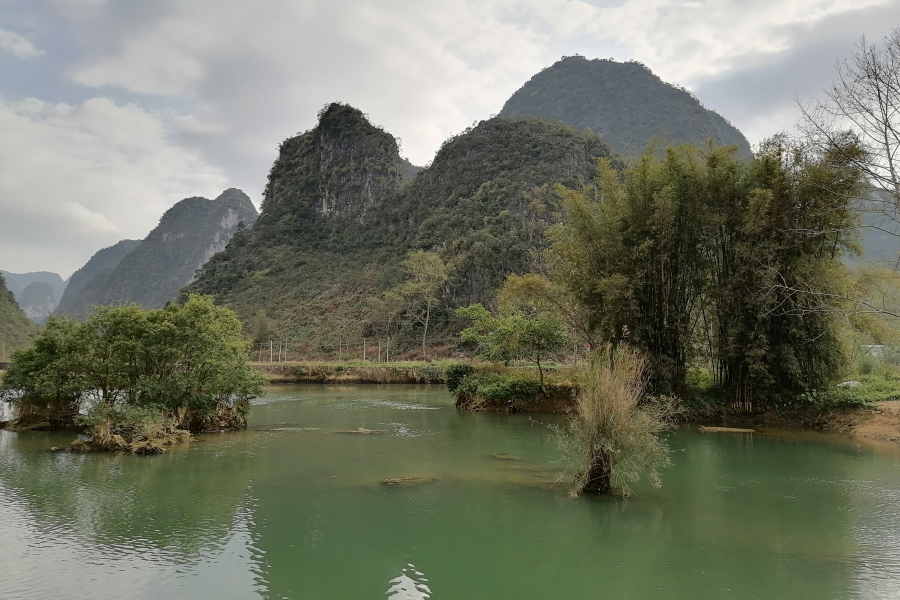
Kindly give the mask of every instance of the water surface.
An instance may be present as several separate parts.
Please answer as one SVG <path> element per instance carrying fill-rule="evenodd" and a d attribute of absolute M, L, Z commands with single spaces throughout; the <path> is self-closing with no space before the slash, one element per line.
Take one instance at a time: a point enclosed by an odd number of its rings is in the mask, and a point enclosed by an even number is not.
<path fill-rule="evenodd" d="M 897 447 L 860 445 L 847 437 L 806 434 L 701 434 L 686 428 L 670 435 L 674 463 L 659 490 L 638 485 L 638 497 L 568 500 L 564 486 L 553 484 L 557 453 L 544 428 L 527 417 L 457 413 L 444 389 L 434 386 L 277 386 L 254 412 L 249 431 L 207 435 L 160 456 L 50 453 L 48 447 L 68 444 L 72 434 L 0 432 L 0 598 L 147 599 L 213 598 L 372 599 L 730 598 L 739 599 L 899 598 L 900 590 L 900 457 Z M 382 480 L 399 477 L 422 478 L 416 485 L 388 486 Z M 382 432 L 366 434 L 339 433 L 360 427 Z M 495 452 L 521 459 L 502 461 Z"/>

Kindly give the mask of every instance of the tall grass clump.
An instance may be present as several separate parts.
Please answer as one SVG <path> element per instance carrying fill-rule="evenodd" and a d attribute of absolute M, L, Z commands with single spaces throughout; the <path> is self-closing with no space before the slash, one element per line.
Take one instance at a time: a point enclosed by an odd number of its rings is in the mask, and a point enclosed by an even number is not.
<path fill-rule="evenodd" d="M 609 348 L 596 352 L 580 375 L 577 402 L 567 426 L 556 430 L 558 443 L 569 464 L 569 473 L 574 472 L 572 495 L 610 493 L 614 489 L 627 496 L 633 492 L 629 486 L 645 476 L 655 488 L 661 485 L 660 470 L 670 465 L 669 449 L 660 435 L 672 425 L 678 403 L 671 397 L 650 398 L 646 394 L 649 376 L 647 362 L 636 349 L 624 347 L 614 351 Z"/>

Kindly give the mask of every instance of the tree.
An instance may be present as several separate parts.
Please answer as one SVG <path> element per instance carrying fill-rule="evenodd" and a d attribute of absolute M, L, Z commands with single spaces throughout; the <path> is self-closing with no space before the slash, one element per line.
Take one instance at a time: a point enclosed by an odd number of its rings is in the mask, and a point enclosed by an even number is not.
<path fill-rule="evenodd" d="M 259 310 L 256 314 L 253 323 L 253 344 L 261 344 L 270 340 L 272 335 L 270 329 L 270 321 L 265 310 Z"/>
<path fill-rule="evenodd" d="M 426 359 L 426 350 L 427 336 L 433 308 L 439 301 L 439 292 L 446 283 L 449 277 L 448 267 L 437 254 L 420 250 L 410 253 L 400 265 L 406 277 L 403 282 L 385 294 L 385 300 L 388 305 L 400 304 L 413 322 L 422 325 L 422 357 Z"/>
<path fill-rule="evenodd" d="M 668 149 L 661 160 L 649 152 L 632 164 L 621 179 L 608 161 L 600 160 L 597 184 L 579 189 L 560 189 L 568 218 L 566 224 L 550 232 L 551 245 L 544 262 L 558 266 L 553 273 L 556 285 L 565 287 L 584 306 L 583 310 L 570 312 L 587 316 L 584 328 L 590 333 L 588 341 L 616 345 L 626 337 L 646 354 L 654 374 L 653 387 L 657 393 L 683 393 L 696 305 L 706 275 L 701 241 L 704 215 L 701 209 L 704 166 L 700 150 L 689 147 Z"/>
<path fill-rule="evenodd" d="M 608 346 L 592 354 L 589 364 L 581 373 L 576 409 L 566 428 L 556 428 L 558 444 L 575 472 L 573 495 L 585 493 L 608 493 L 617 487 L 625 496 L 631 492 L 628 484 L 637 481 L 643 474 L 656 487 L 661 486 L 659 471 L 670 464 L 668 447 L 659 435 L 672 425 L 672 418 L 677 412 L 677 405 L 672 397 L 663 397 L 650 400 L 645 397 L 648 381 L 647 362 L 634 348 L 625 345 L 615 350 Z"/>
<path fill-rule="evenodd" d="M 543 369 L 540 362 L 566 346 L 567 340 L 558 321 L 552 313 L 532 311 L 528 313 L 506 307 L 498 316 L 492 315 L 482 304 L 474 304 L 457 310 L 455 315 L 472 320 L 472 325 L 461 332 L 461 340 L 478 342 L 480 355 L 489 360 L 501 362 L 507 364 L 519 357 L 523 357 L 534 363 L 538 370 L 541 389 L 546 394 Z"/>
<path fill-rule="evenodd" d="M 546 280 L 542 285 L 539 274 L 511 279 L 509 283 L 562 316 L 587 341 L 617 347 L 625 341 L 637 348 L 649 364 L 653 394 L 684 394 L 688 364 L 704 355 L 712 367 L 716 383 L 729 394 L 736 408 L 750 410 L 756 402 L 770 403 L 831 384 L 847 361 L 839 336 L 840 323 L 859 302 L 841 258 L 859 251 L 853 235 L 858 222 L 853 205 L 864 179 L 848 148 L 821 149 L 780 136 L 763 143 L 753 161 L 742 160 L 731 147 L 668 149 L 662 159 L 649 153 L 632 164 L 622 177 L 601 160 L 596 184 L 578 189 L 559 189 L 568 213 L 565 223 L 549 232 L 551 245 L 537 264 Z"/>
<path fill-rule="evenodd" d="M 266 380 L 247 365 L 248 342 L 243 337 L 240 322 L 232 311 L 214 305 L 208 297 L 191 295 L 183 305 L 171 304 L 161 309 L 146 311 L 134 306 L 96 307 L 96 313 L 81 323 L 64 318 L 51 318 L 31 349 L 15 353 L 0 390 L 0 396 L 13 402 L 21 414 L 71 423 L 80 413 L 87 412 L 86 422 L 98 431 L 109 431 L 112 423 L 123 430 L 136 431 L 146 429 L 127 422 L 134 418 L 146 424 L 171 423 L 161 429 L 183 428 L 192 431 L 214 428 L 245 426 L 251 398 L 261 393 Z"/>
<path fill-rule="evenodd" d="M 806 135 L 808 140 L 822 151 L 847 149 L 841 158 L 864 173 L 870 184 L 886 193 L 892 200 L 893 208 L 900 208 L 900 27 L 896 27 L 877 45 L 862 37 L 848 59 L 837 65 L 837 78 L 824 92 L 824 97 L 804 104 L 798 100 L 801 116 L 800 128 Z M 889 214 L 897 215 L 893 209 Z"/>

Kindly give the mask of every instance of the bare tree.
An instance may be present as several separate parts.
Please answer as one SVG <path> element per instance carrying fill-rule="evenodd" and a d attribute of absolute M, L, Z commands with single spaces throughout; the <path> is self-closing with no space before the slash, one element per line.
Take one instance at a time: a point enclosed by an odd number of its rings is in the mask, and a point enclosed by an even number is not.
<path fill-rule="evenodd" d="M 801 116 L 799 127 L 810 142 L 823 150 L 845 153 L 847 158 L 864 172 L 873 188 L 881 191 L 872 201 L 886 204 L 882 208 L 895 221 L 900 202 L 900 25 L 878 44 L 870 42 L 863 36 L 848 58 L 837 65 L 837 78 L 824 92 L 824 97 L 805 104 L 798 99 Z"/>

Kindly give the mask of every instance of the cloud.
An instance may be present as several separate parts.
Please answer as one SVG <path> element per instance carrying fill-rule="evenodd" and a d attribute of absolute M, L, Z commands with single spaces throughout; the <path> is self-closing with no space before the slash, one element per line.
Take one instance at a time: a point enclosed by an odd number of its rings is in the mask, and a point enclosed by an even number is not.
<path fill-rule="evenodd" d="M 447 136 L 499 110 L 507 97 L 537 71 L 558 58 L 557 51 L 642 60 L 664 79 L 690 86 L 728 72 L 749 56 L 781 55 L 792 48 L 791 25 L 809 29 L 826 19 L 897 4 L 896 0 L 702 0 L 630 0 L 609 4 L 578 0 L 445 0 L 441 2 L 398 0 L 387 4 L 358 0 L 335 3 L 283 0 L 260 3 L 214 0 L 163 1 L 152 7 L 111 2 L 78 9 L 77 26 L 98 45 L 69 70 L 71 79 L 88 86 L 118 86 L 128 91 L 196 101 L 206 107 L 193 109 L 205 126 L 188 128 L 186 142 L 230 166 L 243 162 L 235 176 L 254 192 L 263 189 L 259 173 L 265 173 L 278 140 L 313 125 L 316 110 L 327 101 L 340 100 L 355 104 L 404 141 L 405 150 L 415 162 L 424 164 Z"/>
<path fill-rule="evenodd" d="M 90 214 L 102 215 L 125 237 L 142 235 L 154 225 L 165 206 L 184 196 L 216 193 L 226 183 L 245 190 L 257 203 L 280 140 L 314 126 L 317 109 L 334 100 L 352 103 L 403 141 L 403 152 L 417 164 L 428 163 L 445 138 L 500 110 L 505 100 L 535 73 L 566 54 L 641 60 L 664 79 L 691 87 L 704 102 L 747 131 L 752 141 L 791 124 L 795 117 L 790 98 L 797 89 L 822 89 L 831 78 L 834 53 L 846 48 L 877 19 L 878 24 L 895 22 L 899 0 L 436 0 L 346 1 L 280 0 L 252 3 L 235 0 L 157 0 L 148 3 L 119 0 L 32 0 L 37 12 L 18 22 L 43 23 L 47 62 L 53 65 L 30 93 L 17 96 L 53 97 L 58 104 L 35 101 L 0 104 L 0 121 L 11 114 L 28 122 L 18 138 L 0 139 L 0 153 L 46 135 L 63 141 L 53 152 L 59 169 L 51 178 L 55 187 L 85 190 L 67 209 L 60 208 L 64 197 L 25 183 L 35 175 L 0 162 L 0 181 L 15 181 L 17 202 L 38 206 L 45 215 L 67 215 L 72 231 L 95 228 L 98 239 L 111 239 L 112 232 Z M 121 215 L 112 198 L 132 198 L 131 216 Z M 105 200 L 96 205 L 86 190 L 96 190 Z M 1 203 L 10 197 L 0 183 Z M 78 204 L 88 211 L 76 218 Z M 42 145 L 27 146 L 40 154 Z"/>
<path fill-rule="evenodd" d="M 4 131 L 0 152 L 0 253 L 7 271 L 53 267 L 65 274 L 77 269 L 98 249 L 124 238 L 143 238 L 167 208 L 184 197 L 199 195 L 214 196 L 227 186 L 227 179 L 219 169 L 208 165 L 199 155 L 172 142 L 167 121 L 134 105 L 120 105 L 102 96 L 75 105 L 47 103 L 33 98 L 14 103 L 0 98 L 0 131 Z"/>
<path fill-rule="evenodd" d="M 44 51 L 38 49 L 30 42 L 19 34 L 0 28 L 0 48 L 8 51 L 20 58 L 29 58 L 43 55 Z"/>

